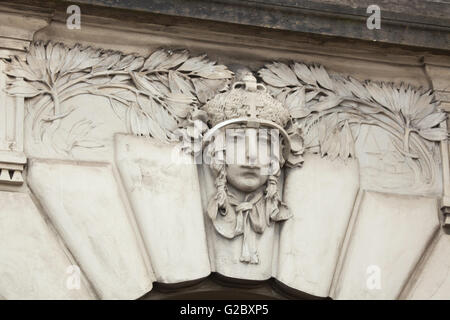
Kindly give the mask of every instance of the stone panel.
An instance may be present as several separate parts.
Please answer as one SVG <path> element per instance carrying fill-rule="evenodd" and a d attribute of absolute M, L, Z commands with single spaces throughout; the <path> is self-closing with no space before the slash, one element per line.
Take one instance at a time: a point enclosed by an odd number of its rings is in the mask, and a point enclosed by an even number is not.
<path fill-rule="evenodd" d="M 118 134 L 116 138 L 116 159 L 118 167 L 128 193 L 131 203 L 154 269 L 157 281 L 165 283 L 174 283 L 192 280 L 204 277 L 210 273 L 210 269 L 202 211 L 199 185 L 196 166 L 188 156 L 178 160 L 187 162 L 181 163 L 174 163 L 172 157 L 173 145 L 161 143 L 149 138 Z"/>
<path fill-rule="evenodd" d="M 397 299 L 402 290 L 435 232 L 439 228 L 437 200 L 432 198 L 395 195 L 366 191 L 361 201 L 359 212 L 352 231 L 338 282 L 333 297 L 337 299 Z"/>
<path fill-rule="evenodd" d="M 352 210 L 359 187 L 359 176 L 358 163 L 354 160 L 349 160 L 345 163 L 341 161 L 332 161 L 324 159 L 317 155 L 308 155 L 302 168 L 291 169 L 287 171 L 284 198 L 292 213 L 293 217 L 285 222 L 281 229 L 277 279 L 287 285 L 294 288 L 313 295 L 324 297 L 328 296 L 334 272 Z"/>
<path fill-rule="evenodd" d="M 80 281 L 80 288 L 70 290 L 66 285 L 69 275 L 66 270 L 73 264 L 64 251 L 56 236 L 35 206 L 28 194 L 15 192 L 0 192 L 0 298 L 5 299 L 91 299 L 95 297 L 87 287 L 85 281 Z"/>
<path fill-rule="evenodd" d="M 430 249 L 424 262 L 420 267 L 418 271 L 411 281 L 408 289 L 402 298 L 411 299 L 429 300 L 430 299 L 450 299 L 450 279 L 449 275 L 450 267 L 450 236 L 444 232 L 440 232 L 436 239 L 434 246 Z"/>
<path fill-rule="evenodd" d="M 153 278 L 146 267 L 143 255 L 144 253 L 139 246 L 135 232 L 130 223 L 131 214 L 127 212 L 110 165 L 98 163 L 69 162 L 45 160 L 32 160 L 29 169 L 28 181 L 59 233 L 102 299 L 136 299 L 151 290 Z"/>

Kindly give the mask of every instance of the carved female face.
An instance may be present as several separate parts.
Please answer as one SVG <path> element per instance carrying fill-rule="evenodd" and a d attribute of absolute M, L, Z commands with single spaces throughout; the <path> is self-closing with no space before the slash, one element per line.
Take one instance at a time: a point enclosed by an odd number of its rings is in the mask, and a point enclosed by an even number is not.
<path fill-rule="evenodd" d="M 226 164 L 227 182 L 235 188 L 245 192 L 252 192 L 264 185 L 267 181 L 270 174 L 271 154 L 272 156 L 270 141 L 270 137 L 267 130 L 263 129 L 245 128 L 246 129 L 226 129 L 226 146 L 225 150 L 226 158 Z"/>

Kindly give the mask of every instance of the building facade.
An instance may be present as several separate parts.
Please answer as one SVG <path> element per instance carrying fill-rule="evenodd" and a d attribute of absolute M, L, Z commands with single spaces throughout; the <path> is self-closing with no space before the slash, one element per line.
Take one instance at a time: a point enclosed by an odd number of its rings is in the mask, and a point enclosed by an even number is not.
<path fill-rule="evenodd" d="M 121 299 L 214 298 L 450 299 L 450 217 L 450 173 L 448 132 L 450 105 L 450 5 L 437 1 L 339 1 L 331 0 L 287 1 L 125 1 L 87 0 L 73 1 L 0 1 L 0 299 Z M 277 147 L 270 145 L 269 173 L 254 174 L 251 168 L 211 160 L 232 154 L 225 134 L 229 128 L 245 133 L 245 157 L 251 158 L 251 141 L 259 142 L 268 131 Z"/>

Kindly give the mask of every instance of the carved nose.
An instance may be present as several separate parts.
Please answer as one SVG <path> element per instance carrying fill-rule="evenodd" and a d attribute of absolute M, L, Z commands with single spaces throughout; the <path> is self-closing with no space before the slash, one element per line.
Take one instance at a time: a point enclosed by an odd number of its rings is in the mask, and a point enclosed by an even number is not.
<path fill-rule="evenodd" d="M 258 146 L 257 134 L 256 130 L 250 130 L 247 132 L 247 136 L 246 155 L 247 163 L 253 165 L 257 163 L 258 155 L 258 149 L 257 144 Z"/>

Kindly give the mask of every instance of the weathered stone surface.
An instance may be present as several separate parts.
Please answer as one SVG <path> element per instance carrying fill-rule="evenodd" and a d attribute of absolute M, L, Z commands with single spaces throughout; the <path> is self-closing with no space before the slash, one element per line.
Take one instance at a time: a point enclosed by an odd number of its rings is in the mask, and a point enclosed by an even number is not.
<path fill-rule="evenodd" d="M 207 230 L 211 233 L 212 242 L 211 244 L 214 250 L 215 268 L 216 272 L 228 277 L 239 279 L 254 280 L 266 280 L 272 277 L 272 267 L 274 254 L 278 241 L 278 228 L 275 224 L 266 229 L 262 235 L 257 238 L 258 244 L 258 250 L 260 261 L 258 264 L 245 264 L 240 261 L 241 250 L 243 241 L 242 237 L 235 238 L 230 240 L 222 237 L 212 229 Z"/>
<path fill-rule="evenodd" d="M 285 222 L 281 229 L 279 250 L 277 279 L 287 285 L 294 288 L 313 295 L 324 297 L 328 296 L 333 276 L 355 200 L 359 187 L 359 173 L 357 161 L 350 159 L 346 162 L 325 160 L 318 155 L 307 155 L 303 168 L 298 168 L 287 170 L 286 175 L 284 198 L 292 213 L 293 217 Z"/>
<path fill-rule="evenodd" d="M 439 226 L 437 200 L 432 198 L 392 195 L 366 191 L 362 198 L 357 218 L 353 227 L 343 264 L 333 297 L 337 299 L 397 299 L 408 278 L 418 262 L 431 238 Z"/>
<path fill-rule="evenodd" d="M 70 290 L 66 285 L 68 275 L 67 270 L 73 263 L 68 257 L 62 246 L 58 241 L 56 236 L 35 206 L 28 194 L 15 192 L 0 192 L 0 298 L 5 299 L 91 299 L 95 297 L 86 285 L 85 281 L 80 281 L 80 288 Z"/>
<path fill-rule="evenodd" d="M 165 283 L 174 283 L 192 280 L 207 276 L 211 272 L 208 256 L 202 210 L 199 185 L 196 166 L 188 156 L 178 159 L 172 159 L 173 145 L 161 143 L 152 139 L 120 134 L 116 136 L 116 160 L 148 252 L 157 281 Z"/>
<path fill-rule="evenodd" d="M 114 156 L 114 134 L 117 132 L 127 132 L 126 124 L 123 120 L 125 117 L 125 111 L 118 109 L 117 113 L 111 108 L 110 103 L 107 98 L 93 95 L 82 94 L 71 98 L 61 104 L 62 110 L 73 110 L 66 115 L 59 124 L 59 128 L 56 131 L 52 143 L 47 140 L 45 144 L 39 143 L 35 138 L 36 130 L 33 130 L 33 124 L 34 119 L 29 114 L 25 119 L 24 131 L 25 139 L 25 143 L 24 147 L 29 158 L 43 158 L 67 160 L 74 160 L 102 162 L 113 162 Z"/>
<path fill-rule="evenodd" d="M 136 299 L 151 290 L 153 278 L 146 266 L 143 255 L 145 253 L 140 247 L 130 220 L 132 216 L 125 206 L 110 164 L 37 160 L 32 160 L 29 169 L 28 181 L 59 233 L 102 299 Z"/>
<path fill-rule="evenodd" d="M 448 24 L 448 9 L 445 3 L 431 1 L 409 0 L 386 1 L 376 2 L 382 7 L 383 16 L 388 18 L 389 22 L 375 32 L 366 27 L 367 8 L 374 3 L 368 0 L 364 1 L 342 0 L 327 1 L 317 0 L 298 1 L 284 0 L 258 1 L 250 5 L 232 1 L 223 1 L 212 6 L 200 0 L 192 1 L 188 3 L 178 0 L 152 1 L 112 2 L 108 0 L 78 0 L 80 2 L 116 8 L 125 8 L 141 12 L 150 12 L 176 16 L 177 20 L 186 17 L 224 22 L 238 25 L 242 28 L 246 26 L 259 27 L 263 29 L 277 29 L 308 33 L 369 40 L 376 40 L 385 43 L 390 43 L 448 49 L 446 41 L 449 37 L 448 32 L 445 28 Z M 443 27 L 441 28 L 431 28 L 429 24 Z"/>
<path fill-rule="evenodd" d="M 410 282 L 410 285 L 407 289 L 402 298 L 409 299 L 418 299 L 422 300 L 437 299 L 450 299 L 450 279 L 449 275 L 450 263 L 450 236 L 444 232 L 440 232 L 433 244 L 427 251 L 428 252 L 423 263 L 419 267 L 416 273 Z"/>
<path fill-rule="evenodd" d="M 360 170 L 360 185 L 361 189 L 399 194 L 420 195 L 428 195 L 433 196 L 442 193 L 443 186 L 440 155 L 436 149 L 428 154 L 430 158 L 429 163 L 429 175 L 417 173 L 418 164 L 408 159 L 399 160 L 398 151 L 398 143 L 393 142 L 392 136 L 384 130 L 378 127 L 370 125 L 368 126 L 362 125 L 358 130 L 358 138 L 355 147 L 356 158 L 358 159 Z M 428 150 L 433 150 L 433 145 L 426 141 Z"/>

